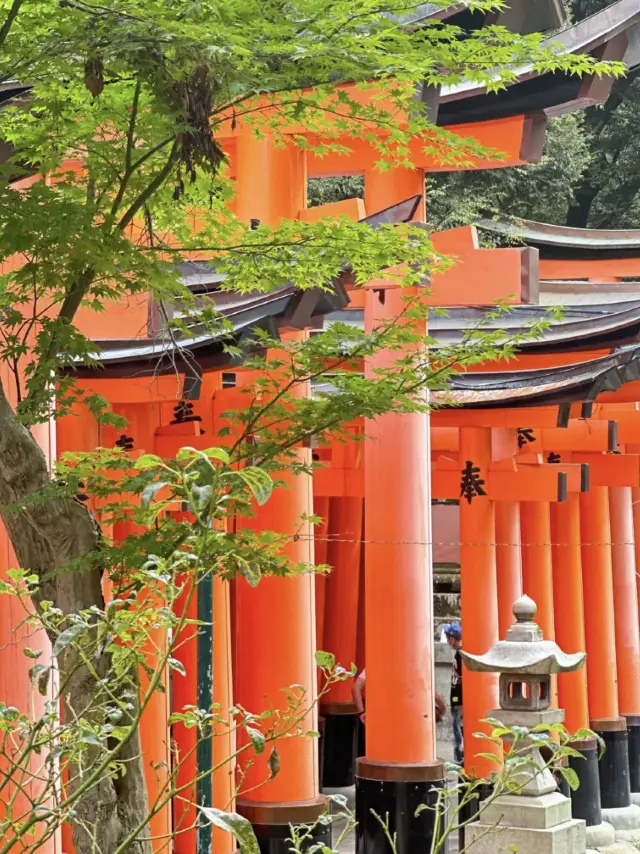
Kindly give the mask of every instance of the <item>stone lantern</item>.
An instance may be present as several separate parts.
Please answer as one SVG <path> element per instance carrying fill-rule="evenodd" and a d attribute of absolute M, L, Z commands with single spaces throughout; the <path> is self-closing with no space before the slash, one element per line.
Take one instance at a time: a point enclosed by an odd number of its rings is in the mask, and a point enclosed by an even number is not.
<path fill-rule="evenodd" d="M 529 761 L 513 776 L 518 791 L 500 796 L 482 810 L 478 821 L 467 826 L 465 837 L 472 854 L 511 854 L 516 850 L 522 854 L 580 854 L 586 850 L 586 822 L 571 818 L 571 801 L 559 792 L 553 774 L 546 768 L 538 747 L 525 739 L 518 739 L 518 750 L 524 751 Z M 506 639 L 497 643 L 484 656 L 460 652 L 469 671 L 500 673 L 499 690 L 500 709 L 489 711 L 487 716 L 499 720 L 508 727 L 520 726 L 530 729 L 539 724 L 553 725 L 564 721 L 564 710 L 550 708 L 551 675 L 580 669 L 586 661 L 586 653 L 566 654 L 552 641 L 544 640 L 542 631 L 534 621 L 537 608 L 532 599 L 524 595 L 514 603 L 513 610 L 516 621 L 506 633 Z"/>

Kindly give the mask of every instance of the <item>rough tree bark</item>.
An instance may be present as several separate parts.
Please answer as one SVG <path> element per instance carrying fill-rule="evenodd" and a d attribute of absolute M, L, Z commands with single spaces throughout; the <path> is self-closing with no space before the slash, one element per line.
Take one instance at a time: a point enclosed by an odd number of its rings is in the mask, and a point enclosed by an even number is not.
<path fill-rule="evenodd" d="M 90 513 L 81 503 L 67 497 L 58 497 L 45 501 L 23 503 L 30 496 L 41 491 L 50 481 L 46 458 L 29 430 L 20 423 L 0 385 L 0 513 L 21 566 L 43 579 L 33 602 L 50 601 L 65 614 L 76 614 L 93 606 L 103 610 L 105 606 L 101 584 L 101 574 L 99 568 L 75 569 L 64 568 L 72 561 L 85 556 L 98 548 L 98 529 Z M 78 854 L 111 854 L 148 815 L 148 801 L 140 743 L 139 730 L 135 728 L 118 757 L 126 762 L 127 774 L 115 780 L 103 774 L 75 804 L 77 819 L 74 825 L 74 843 Z M 100 706 L 100 686 L 69 646 L 58 662 L 61 680 L 69 679 L 64 697 L 66 712 Z M 93 664 L 100 676 L 106 676 L 110 669 L 110 656 L 105 653 Z M 151 854 L 151 844 L 145 841 L 137 841 L 128 848 L 129 854 Z M 23 505 L 18 512 L 7 508 L 14 504 Z M 83 781 L 81 776 L 72 792 Z"/>

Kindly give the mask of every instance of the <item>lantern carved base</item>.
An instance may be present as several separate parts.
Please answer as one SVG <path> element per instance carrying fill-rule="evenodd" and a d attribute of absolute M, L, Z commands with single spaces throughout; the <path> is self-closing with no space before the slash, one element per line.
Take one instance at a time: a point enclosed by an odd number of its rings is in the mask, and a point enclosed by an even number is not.
<path fill-rule="evenodd" d="M 481 811 L 480 821 L 473 823 L 467 827 L 466 836 L 469 854 L 511 854 L 516 850 L 521 854 L 584 854 L 586 847 L 586 826 L 584 821 L 571 818 L 571 802 L 557 791 L 537 797 L 529 797 L 518 795 L 507 795 L 497 798 L 493 804 Z"/>

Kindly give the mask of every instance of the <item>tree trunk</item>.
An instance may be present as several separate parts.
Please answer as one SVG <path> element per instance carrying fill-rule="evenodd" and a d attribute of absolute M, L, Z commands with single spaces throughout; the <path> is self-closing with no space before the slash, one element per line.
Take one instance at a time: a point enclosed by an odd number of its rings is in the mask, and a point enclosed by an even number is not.
<path fill-rule="evenodd" d="M 104 612 L 100 570 L 96 567 L 66 569 L 68 564 L 96 550 L 98 545 L 98 529 L 90 513 L 80 502 L 64 497 L 30 503 L 22 503 L 46 486 L 50 480 L 45 456 L 30 432 L 18 420 L 0 386 L 0 513 L 21 567 L 37 575 L 42 581 L 33 602 L 50 601 L 66 615 L 76 614 L 93 606 Z M 118 758 L 126 763 L 126 774 L 116 779 L 104 774 L 81 796 L 74 806 L 76 813 L 73 836 L 77 854 L 112 853 L 132 831 L 148 818 L 148 801 L 138 728 L 123 746 Z M 61 684 L 66 684 L 64 695 L 65 716 L 79 710 L 92 709 L 85 716 L 101 714 L 100 685 L 69 646 L 58 660 Z M 110 669 L 110 656 L 104 652 L 94 663 L 98 675 L 106 678 Z M 129 854 L 151 854 L 150 842 L 136 841 L 128 849 Z M 71 792 L 76 791 L 86 777 L 72 773 Z M 7 506 L 23 504 L 19 511 Z M 137 674 L 132 674 L 132 682 L 137 684 Z M 93 759 L 102 752 L 97 747 Z M 149 835 L 146 827 L 141 836 Z"/>

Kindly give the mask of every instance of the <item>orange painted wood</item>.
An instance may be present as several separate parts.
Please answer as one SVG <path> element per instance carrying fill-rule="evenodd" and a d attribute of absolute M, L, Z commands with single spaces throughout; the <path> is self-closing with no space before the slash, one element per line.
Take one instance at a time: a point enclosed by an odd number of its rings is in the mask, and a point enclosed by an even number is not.
<path fill-rule="evenodd" d="M 535 619 L 547 639 L 551 640 L 555 639 L 555 631 L 553 607 L 553 584 L 551 554 L 550 514 L 548 502 L 523 501 L 520 505 L 522 545 L 523 592 L 536 602 L 538 609 Z"/>
<path fill-rule="evenodd" d="M 570 495 L 566 502 L 551 504 L 550 511 L 552 550 L 554 616 L 556 642 L 567 653 L 583 652 L 586 647 L 584 621 L 580 520 L 580 500 L 578 495 Z M 570 673 L 559 674 L 557 678 L 559 707 L 565 709 L 565 726 L 570 733 L 589 726 L 589 716 L 587 686 L 587 668 Z"/>
<path fill-rule="evenodd" d="M 469 253 L 478 250 L 480 246 L 477 230 L 475 226 L 462 226 L 432 233 L 432 239 L 433 245 L 437 252 L 447 256 L 456 256 L 460 253 Z"/>
<path fill-rule="evenodd" d="M 535 619 L 544 634 L 545 639 L 555 640 L 552 558 L 550 524 L 550 506 L 548 502 L 523 501 L 520 505 L 522 545 L 522 572 L 524 593 L 534 600 L 538 608 Z M 552 678 L 552 706 L 557 706 L 557 683 Z"/>
<path fill-rule="evenodd" d="M 304 706 L 308 707 L 316 695 L 314 578 L 310 572 L 287 578 L 267 577 L 253 589 L 244 579 L 237 579 L 236 594 L 237 701 L 252 713 L 260 713 L 270 705 L 275 709 L 286 709 L 286 699 L 281 689 L 297 684 L 305 690 Z M 313 739 L 301 735 L 281 739 L 278 744 L 282 769 L 272 782 L 268 782 L 267 753 L 254 758 L 254 764 L 248 769 L 239 795 L 245 791 L 252 801 L 272 801 L 285 802 L 314 799 L 318 794 L 317 742 Z M 268 502 L 257 510 L 253 518 L 238 521 L 238 528 L 272 531 L 289 535 L 299 534 L 299 539 L 290 541 L 284 552 L 292 562 L 303 561 L 313 564 L 312 530 L 309 522 L 301 522 L 301 515 L 311 513 L 312 503 L 310 476 L 285 473 L 278 477 L 287 484 L 275 490 Z M 309 712 L 301 724 L 303 732 L 316 729 L 316 712 Z M 308 450 L 300 450 L 298 455 L 306 460 L 310 456 Z"/>
<path fill-rule="evenodd" d="M 421 413 L 403 415 L 389 413 L 367 423 L 365 449 L 365 512 L 367 709 L 366 752 L 368 758 L 376 761 L 408 763 L 432 761 L 435 757 L 435 730 L 433 688 L 433 629 L 430 536 L 430 489 L 428 459 L 428 415 Z M 399 317 L 405 304 L 399 288 L 386 291 L 384 304 L 373 291 L 366 291 L 365 325 L 369 330 L 382 321 Z M 370 377 L 377 370 L 392 365 L 398 353 L 381 351 L 367 360 L 366 371 Z"/>
<path fill-rule="evenodd" d="M 603 392 L 598 395 L 597 401 L 604 404 L 629 403 L 634 403 L 640 399 L 640 381 L 633 381 L 625 384 L 615 391 Z"/>
<path fill-rule="evenodd" d="M 444 409 L 434 411 L 431 415 L 431 422 L 434 427 L 477 427 L 481 428 L 500 427 L 558 427 L 559 406 L 542 406 L 540 407 L 524 407 L 512 409 Z M 571 418 L 579 418 L 581 413 L 581 404 L 571 404 Z"/>
<path fill-rule="evenodd" d="M 390 170 L 383 172 L 375 168 L 365 168 L 364 199 L 366 210 L 371 215 L 413 196 L 420 195 L 423 199 L 412 218 L 417 221 L 424 221 L 425 216 L 424 199 L 424 170 L 419 168 L 411 169 L 404 167 L 395 167 Z"/>
<path fill-rule="evenodd" d="M 140 736 L 150 810 L 154 810 L 167 796 L 170 787 L 169 772 L 171 759 L 170 752 L 170 736 L 168 720 L 170 715 L 169 698 L 169 669 L 165 665 L 162 676 L 163 690 L 155 690 L 149 697 L 140 719 Z M 154 854 L 159 854 L 165 851 L 172 832 L 172 804 L 168 801 L 159 807 L 148 824 Z M 147 664 L 156 672 L 167 650 L 167 632 L 165 628 L 152 628 L 143 647 Z M 114 523 L 113 530 L 114 542 L 121 542 L 141 531 L 140 527 L 130 522 L 122 521 Z M 155 591 L 142 591 L 141 602 L 145 607 L 163 607 Z M 147 696 L 150 686 L 150 677 L 142 667 L 139 674 L 141 699 Z"/>
<path fill-rule="evenodd" d="M 581 474 L 579 465 L 566 465 L 561 467 L 550 464 L 523 465 L 515 471 L 500 471 L 483 469 L 479 475 L 485 482 L 483 488 L 489 497 L 496 501 L 521 501 L 527 498 L 537 501 L 559 501 L 559 474 L 564 471 L 567 475 L 567 491 L 580 492 Z M 434 498 L 443 499 L 460 498 L 461 468 L 445 470 L 433 467 L 432 472 L 432 489 Z"/>
<path fill-rule="evenodd" d="M 522 571 L 520 517 L 520 502 L 497 501 L 495 505 L 496 555 L 499 637 L 503 640 L 506 632 L 514 621 L 512 608 L 514 603 L 522 594 Z"/>
<path fill-rule="evenodd" d="M 318 497 L 334 498 L 341 497 L 356 497 L 363 498 L 365 493 L 365 483 L 364 470 L 344 469 L 328 467 L 317 469 L 313 476 L 314 490 L 314 495 Z"/>
<path fill-rule="evenodd" d="M 366 217 L 366 211 L 364 201 L 359 198 L 351 198 L 336 202 L 330 203 L 300 210 L 298 214 L 298 219 L 305 222 L 312 223 L 326 217 L 334 218 L 345 216 L 353 221 L 358 221 Z"/>
<path fill-rule="evenodd" d="M 236 751 L 236 739 L 233 725 L 225 726 L 225 720 L 231 724 L 230 710 L 233 705 L 230 609 L 230 584 L 217 576 L 213 578 L 213 619 L 214 623 L 213 674 L 213 700 L 219 707 L 219 714 L 223 721 L 215 723 L 213 739 L 213 807 L 233 812 L 235 808 L 235 763 L 233 759 Z M 229 833 L 213 827 L 212 843 L 215 854 L 231 854 L 236 851 L 235 838 Z"/>
<path fill-rule="evenodd" d="M 149 304 L 148 293 L 132 294 L 127 298 L 115 301 L 109 301 L 107 311 L 97 312 L 87 306 L 81 305 L 75 317 L 74 323 L 81 333 L 92 339 L 102 339 L 147 338 L 147 331 Z"/>
<path fill-rule="evenodd" d="M 495 535 L 495 503 L 486 497 L 475 497 L 470 504 L 464 500 L 460 502 L 461 617 L 464 649 L 472 654 L 483 654 L 498 641 L 498 604 Z M 486 718 L 489 711 L 498 707 L 498 674 L 470 672 L 464 667 L 464 759 L 467 772 L 483 777 L 495 770 L 495 764 L 476 755 L 488 750 L 487 743 L 474 738 L 472 733 L 488 728 L 480 722 Z M 471 460 L 483 469 L 488 467 L 491 457 L 491 435 L 489 429 L 465 428 L 460 430 L 460 462 Z"/>
<path fill-rule="evenodd" d="M 578 462 L 590 464 L 590 482 L 592 487 L 608 486 L 631 487 L 640 485 L 640 457 L 633 454 L 602 454 L 587 452 L 576 452 L 570 455 L 571 459 L 574 463 Z"/>
<path fill-rule="evenodd" d="M 640 277 L 640 258 L 610 258 L 589 260 L 579 259 L 540 259 L 540 278 L 548 280 L 573 280 L 597 278 L 610 282 L 620 278 Z"/>
<path fill-rule="evenodd" d="M 367 709 L 366 756 L 373 761 L 406 763 L 429 762 L 435 760 L 435 742 L 431 528 L 431 495 L 429 475 L 429 417 L 426 413 L 398 414 L 393 412 L 366 422 L 367 440 L 364 444 L 365 495 L 365 651 L 367 666 Z M 393 169 L 389 175 L 372 170 L 366 174 L 365 203 L 369 212 L 383 209 L 410 196 L 424 193 L 424 177 L 420 170 Z M 368 288 L 365 299 L 365 329 L 370 330 L 382 322 L 401 317 L 407 296 L 419 295 L 420 289 L 386 289 L 384 299 Z M 381 350 L 365 361 L 365 373 L 369 376 L 394 364 L 398 353 Z M 399 322 L 416 324 L 419 331 L 427 331 L 423 321 L 403 319 Z"/>
<path fill-rule="evenodd" d="M 183 380 L 182 375 L 170 375 L 172 376 L 144 377 L 129 379 L 93 379 L 89 380 L 81 379 L 76 380 L 78 387 L 84 390 L 102 395 L 112 403 L 131 403 L 152 402 L 165 400 L 176 402 L 181 399 Z"/>
<path fill-rule="evenodd" d="M 584 420 L 571 420 L 566 428 L 533 428 L 533 434 L 535 442 L 525 444 L 518 452 L 524 454 L 533 451 L 556 452 L 580 450 L 589 451 L 609 451 L 609 421 Z"/>
<path fill-rule="evenodd" d="M 366 580 L 365 549 L 363 544 L 360 555 L 360 574 L 357 627 L 356 650 L 356 662 L 358 672 L 362 671 L 365 667 L 366 661 Z"/>
<path fill-rule="evenodd" d="M 362 547 L 363 521 L 363 500 L 359 498 L 336 498 L 331 500 L 329 520 L 329 539 L 327 553 L 327 563 L 332 566 L 332 571 L 326 580 L 324 638 L 324 648 L 335 655 L 337 663 L 349 670 L 356 661 L 358 608 L 360 571 L 360 554 Z M 324 698 L 328 701 L 348 704 L 352 703 L 352 679 L 333 684 Z"/>
<path fill-rule="evenodd" d="M 632 488 L 632 507 L 634 526 L 634 538 L 636 569 L 636 583 L 639 606 L 640 608 L 640 575 L 638 569 L 640 566 L 640 487 Z"/>
<path fill-rule="evenodd" d="M 0 645 L 1 655 L 0 678 L 0 702 L 15 707 L 33 722 L 45 715 L 45 704 L 53 699 L 53 685 L 43 697 L 29 677 L 29 671 L 34 662 L 24 654 L 27 649 L 42 651 L 38 662 L 45 665 L 51 661 L 51 644 L 45 632 L 28 623 L 27 619 L 32 607 L 28 596 L 22 599 L 6 593 L 0 597 Z M 32 811 L 29 799 L 40 800 L 38 777 L 45 780 L 49 775 L 47 754 L 32 755 L 24 772 L 11 769 L 12 746 L 10 740 L 4 745 L 6 753 L 0 759 L 0 781 L 5 782 L 4 774 L 10 773 L 12 782 L 4 786 L 0 799 L 0 815 L 4 814 L 7 804 L 12 803 L 12 816 L 14 820 L 27 819 Z M 0 579 L 7 580 L 7 571 L 18 567 L 18 562 L 4 525 L 0 521 Z M 54 424 L 44 424 L 32 431 L 50 466 L 55 460 L 55 436 L 50 435 L 55 429 Z M 66 825 L 38 847 L 39 854 L 59 854 L 62 837 L 70 841 L 70 828 Z M 15 387 L 4 365 L 0 370 L 4 389 L 11 401 Z M 44 826 L 35 825 L 33 837 L 28 837 L 29 847 L 42 837 Z M 68 854 L 74 854 L 73 842 L 69 843 Z M 16 743 L 15 759 L 19 759 L 20 749 Z M 23 850 L 18 842 L 16 850 Z M 8 842 L 8 836 L 1 841 Z"/>
<path fill-rule="evenodd" d="M 292 144 L 281 147 L 276 146 L 272 137 L 268 135 L 260 140 L 249 132 L 239 135 L 236 141 L 236 153 L 238 165 L 235 190 L 236 214 L 247 226 L 252 218 L 266 225 L 276 225 L 282 218 L 295 219 L 300 211 L 306 207 L 306 152 Z"/>
<path fill-rule="evenodd" d="M 46 697 L 41 696 L 35 684 L 30 682 L 29 669 L 34 662 L 25 655 L 26 648 L 43 651 L 38 663 L 47 663 L 51 657 L 51 645 L 45 633 L 31 627 L 26 621 L 31 606 L 27 597 L 22 601 L 13 595 L 5 594 L 0 597 L 0 648 L 2 652 L 2 665 L 0 669 L 0 702 L 16 708 L 34 721 L 45 715 L 45 702 L 52 699 L 51 693 Z M 30 797 L 40 801 L 38 777 L 46 779 L 48 772 L 46 755 L 33 755 L 24 771 L 12 769 L 9 764 L 13 755 L 10 739 L 5 746 L 6 754 L 0 758 L 0 781 L 5 782 L 5 774 L 10 774 L 12 781 L 4 787 L 0 801 L 0 815 L 4 814 L 7 804 L 11 802 L 13 820 L 27 820 L 31 811 Z M 0 579 L 7 580 L 7 570 L 18 567 L 18 562 L 5 529 L 0 522 Z M 61 833 L 56 831 L 55 836 L 42 844 L 37 850 L 45 854 L 55 854 L 59 849 Z M 29 844 L 40 838 L 45 828 L 36 825 L 33 838 L 29 837 Z M 15 760 L 20 756 L 20 745 L 16 745 Z M 65 838 L 71 838 L 68 826 L 65 830 Z M 18 844 L 17 850 L 22 850 Z"/>
<path fill-rule="evenodd" d="M 330 509 L 330 500 L 326 497 L 321 497 L 314 494 L 313 502 L 314 506 L 314 515 L 322 518 L 322 523 L 314 527 L 315 566 L 327 564 L 327 558 L 328 544 L 327 540 Z M 324 639 L 325 607 L 326 597 L 326 585 L 327 579 L 326 574 L 317 573 L 315 577 L 315 604 L 316 626 L 316 649 L 325 650 Z"/>
<path fill-rule="evenodd" d="M 304 692 L 303 705 L 307 709 L 315 702 L 317 678 L 314 658 L 316 638 L 315 615 L 315 583 L 312 573 L 304 573 L 289 577 L 264 577 L 254 589 L 243 579 L 238 579 L 236 587 L 236 671 L 237 701 L 250 711 L 260 713 L 270 706 L 276 709 L 286 709 L 287 701 L 282 689 L 298 684 Z M 269 135 L 260 140 L 246 134 L 237 140 L 236 212 L 245 224 L 255 217 L 265 224 L 275 225 L 281 217 L 293 219 L 306 204 L 306 152 L 292 147 L 278 148 Z M 240 792 L 253 802 L 287 802 L 315 799 L 318 795 L 318 746 L 314 739 L 298 735 L 278 740 L 282 771 L 269 782 L 268 751 L 258 757 L 247 771 Z M 294 563 L 301 561 L 314 565 L 313 532 L 310 523 L 301 519 L 313 513 L 312 477 L 304 474 L 297 476 L 289 470 L 278 476 L 286 485 L 276 489 L 265 506 L 257 508 L 254 517 L 237 521 L 237 527 L 284 534 L 291 538 L 283 553 Z M 314 706 L 300 723 L 302 732 L 317 729 L 317 713 Z M 310 449 L 296 449 L 300 461 L 309 464 L 311 460 Z M 251 376 L 243 376 L 247 388 L 251 389 Z M 308 394 L 310 390 L 299 388 L 299 394 Z"/>
<path fill-rule="evenodd" d="M 430 431 L 430 445 L 432 451 L 453 451 L 457 452 L 459 447 L 459 427 L 442 427 L 434 426 L 433 422 Z"/>
<path fill-rule="evenodd" d="M 509 304 L 519 304 L 529 301 L 528 296 L 527 284 L 523 278 L 523 268 L 526 256 L 531 250 L 521 247 L 505 247 L 494 249 L 463 250 L 456 252 L 456 262 L 445 271 L 434 273 L 430 287 L 429 304 L 439 306 L 458 306 L 473 305 L 479 302 L 490 304 L 499 301 Z"/>
<path fill-rule="evenodd" d="M 523 164 L 522 149 L 526 126 L 525 116 L 516 116 L 495 121 L 471 123 L 460 126 L 452 126 L 446 130 L 465 138 L 472 138 L 487 148 L 491 148 L 498 156 L 489 155 L 483 158 L 470 159 L 468 165 L 474 169 L 497 168 Z M 353 174 L 374 166 L 380 159 L 379 151 L 365 140 L 346 136 L 336 139 L 339 144 L 344 145 L 349 149 L 348 153 L 329 152 L 322 156 L 309 151 L 309 176 L 314 177 Z M 419 139 L 412 139 L 409 144 L 411 162 L 417 167 L 435 171 L 456 171 L 458 167 L 444 164 L 442 159 L 424 151 L 424 142 Z M 313 143 L 318 141 L 311 137 L 309 141 Z M 368 213 L 372 212 L 367 205 Z"/>
<path fill-rule="evenodd" d="M 537 427 L 529 428 L 534 441 L 525 443 L 521 448 L 514 447 L 513 452 L 521 456 L 541 452 L 557 452 L 569 450 L 602 451 L 609 450 L 609 420 L 570 420 L 566 428 L 544 428 Z M 431 429 L 432 450 L 451 451 L 457 450 L 459 446 L 458 427 L 435 427 Z M 640 437 L 640 413 L 638 413 L 638 432 L 636 436 Z M 492 456 L 496 460 L 495 447 Z M 618 432 L 620 441 L 624 441 Z M 620 423 L 617 430 L 621 429 Z"/>
<path fill-rule="evenodd" d="M 72 413 L 57 419 L 55 424 L 56 434 L 56 445 L 58 456 L 67 452 L 90 451 L 99 446 L 99 429 L 97 423 L 84 406 L 75 404 Z"/>
<path fill-rule="evenodd" d="M 580 495 L 581 556 L 582 563 L 585 631 L 587 658 L 587 676 L 590 719 L 618 717 L 617 673 L 615 635 L 615 619 L 611 551 L 611 534 L 609 510 L 609 497 L 607 487 L 597 486 L 589 493 Z"/>
<path fill-rule="evenodd" d="M 623 413 L 618 423 L 618 439 L 621 444 L 636 444 L 640 442 L 640 411 Z"/>
<path fill-rule="evenodd" d="M 640 714 L 640 634 L 636 577 L 635 542 L 631 487 L 609 488 L 609 493 L 614 606 L 619 709 L 621 714 Z"/>

